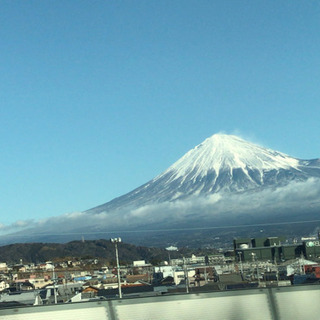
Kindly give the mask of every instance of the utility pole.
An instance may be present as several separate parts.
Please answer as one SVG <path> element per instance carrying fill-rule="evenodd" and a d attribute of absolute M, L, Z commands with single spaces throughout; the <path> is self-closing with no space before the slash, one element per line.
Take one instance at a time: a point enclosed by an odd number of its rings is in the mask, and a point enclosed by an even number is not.
<path fill-rule="evenodd" d="M 56 279 L 55 268 L 53 264 L 53 270 L 52 268 L 53 272 L 53 278 L 54 294 L 54 303 L 57 304 L 57 296 L 56 283 Z"/>
<path fill-rule="evenodd" d="M 238 252 L 237 252 L 239 256 L 240 267 L 241 273 L 242 278 L 243 276 L 243 271 L 242 258 L 241 259 L 242 252 L 240 251 Z"/>
<path fill-rule="evenodd" d="M 189 293 L 189 285 L 188 272 L 185 260 L 185 257 L 183 257 L 183 262 L 185 277 L 185 283 L 186 289 L 186 293 Z"/>
<path fill-rule="evenodd" d="M 120 269 L 118 253 L 118 243 L 121 243 L 121 238 L 111 238 L 110 241 L 115 244 L 116 259 L 117 269 L 118 288 L 119 292 L 119 298 L 122 299 L 121 281 L 120 276 Z"/>
<path fill-rule="evenodd" d="M 205 266 L 204 270 L 204 274 L 205 284 L 207 284 L 207 266 Z"/>
<path fill-rule="evenodd" d="M 279 274 L 277 262 L 276 256 L 274 259 L 274 262 L 276 270 L 276 274 L 277 286 L 279 286 Z"/>
<path fill-rule="evenodd" d="M 260 288 L 260 280 L 259 265 L 257 257 L 256 259 L 256 254 L 254 254 L 254 256 L 256 264 L 257 275 L 258 285 Z"/>

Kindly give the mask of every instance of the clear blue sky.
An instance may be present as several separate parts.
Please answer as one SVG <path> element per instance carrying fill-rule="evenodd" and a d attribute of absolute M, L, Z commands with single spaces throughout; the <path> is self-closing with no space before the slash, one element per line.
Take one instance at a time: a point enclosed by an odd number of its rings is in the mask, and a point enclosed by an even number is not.
<path fill-rule="evenodd" d="M 245 138 L 296 157 L 308 159 L 320 157 L 320 1 L 199 0 L 189 1 L 130 0 L 126 1 L 80 0 L 61 1 L 1 0 L 0 5 L 0 104 L 0 169 L 1 179 L 0 224 L 9 224 L 18 220 L 35 219 L 88 209 L 128 192 L 155 177 L 197 144 L 217 132 L 238 133 Z"/>

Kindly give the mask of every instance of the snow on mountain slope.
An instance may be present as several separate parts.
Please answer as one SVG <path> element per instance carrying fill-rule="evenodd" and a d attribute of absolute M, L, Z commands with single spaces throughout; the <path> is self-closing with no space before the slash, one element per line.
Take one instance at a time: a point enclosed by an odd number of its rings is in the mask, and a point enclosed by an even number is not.
<path fill-rule="evenodd" d="M 145 205 L 185 199 L 196 196 L 204 196 L 222 192 L 235 192 L 251 190 L 273 186 L 277 187 L 286 185 L 291 181 L 304 181 L 311 177 L 320 177 L 320 165 L 319 160 L 300 160 L 279 152 L 253 144 L 233 135 L 215 134 L 188 152 L 165 171 L 147 183 L 127 194 L 117 198 L 105 204 L 87 211 L 95 213 L 113 210 L 124 206 L 137 207 Z"/>
<path fill-rule="evenodd" d="M 241 168 L 245 170 L 248 168 L 260 170 L 285 169 L 292 167 L 297 168 L 299 165 L 299 161 L 284 154 L 249 143 L 244 140 L 232 135 L 216 134 L 209 138 L 189 152 L 169 168 L 168 170 L 176 170 L 177 175 L 184 176 L 193 168 L 196 168 L 195 175 L 205 176 L 209 171 L 213 170 L 218 174 L 220 170 L 236 168 Z"/>
<path fill-rule="evenodd" d="M 271 171 L 290 170 L 300 171 L 299 166 L 299 160 L 290 157 L 282 153 L 260 147 L 232 135 L 216 134 L 209 138 L 199 145 L 190 151 L 158 177 L 156 180 L 161 178 L 171 173 L 171 177 L 170 182 L 181 178 L 181 184 L 187 179 L 195 182 L 201 180 L 205 177 L 210 175 L 214 175 L 211 191 L 216 191 L 220 189 L 225 189 L 231 186 L 233 182 L 239 179 L 239 175 L 242 174 L 242 180 L 247 179 L 250 185 L 262 185 L 264 182 L 264 174 Z M 240 190 L 248 188 L 248 184 L 244 184 L 242 188 L 240 184 L 236 189 Z M 224 183 L 219 183 L 219 177 L 223 176 Z M 229 184 L 226 180 L 229 180 Z"/>

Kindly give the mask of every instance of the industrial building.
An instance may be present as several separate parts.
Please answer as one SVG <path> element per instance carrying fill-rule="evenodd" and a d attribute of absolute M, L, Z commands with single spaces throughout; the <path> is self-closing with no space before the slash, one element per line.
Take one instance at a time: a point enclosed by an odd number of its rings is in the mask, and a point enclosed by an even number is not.
<path fill-rule="evenodd" d="M 265 238 L 248 238 L 234 239 L 233 243 L 235 255 L 238 261 L 253 261 L 257 260 L 262 261 L 274 261 L 272 262 L 283 261 L 303 257 L 307 259 L 316 259 L 320 257 L 320 241 L 314 238 L 300 243 L 287 244 L 285 237 L 267 237 Z"/>
<path fill-rule="evenodd" d="M 317 240 L 308 240 L 304 242 L 304 246 L 305 254 L 306 259 L 316 258 L 320 257 L 320 243 L 319 239 Z"/>

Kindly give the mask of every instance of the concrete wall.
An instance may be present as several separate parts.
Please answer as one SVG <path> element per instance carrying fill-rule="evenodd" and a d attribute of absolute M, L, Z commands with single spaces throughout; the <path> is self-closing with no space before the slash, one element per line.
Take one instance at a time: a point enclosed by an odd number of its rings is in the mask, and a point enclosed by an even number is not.
<path fill-rule="evenodd" d="M 188 319 L 192 320 L 199 319 L 243 320 L 258 319 L 287 320 L 298 319 L 319 320 L 319 315 L 320 285 L 310 285 L 308 286 L 270 288 L 216 292 L 193 294 L 167 295 L 156 297 L 115 300 L 54 305 L 4 309 L 0 309 L 0 320 L 9 320 L 66 319 L 89 320 L 136 320 L 151 319 L 155 320 Z"/>

